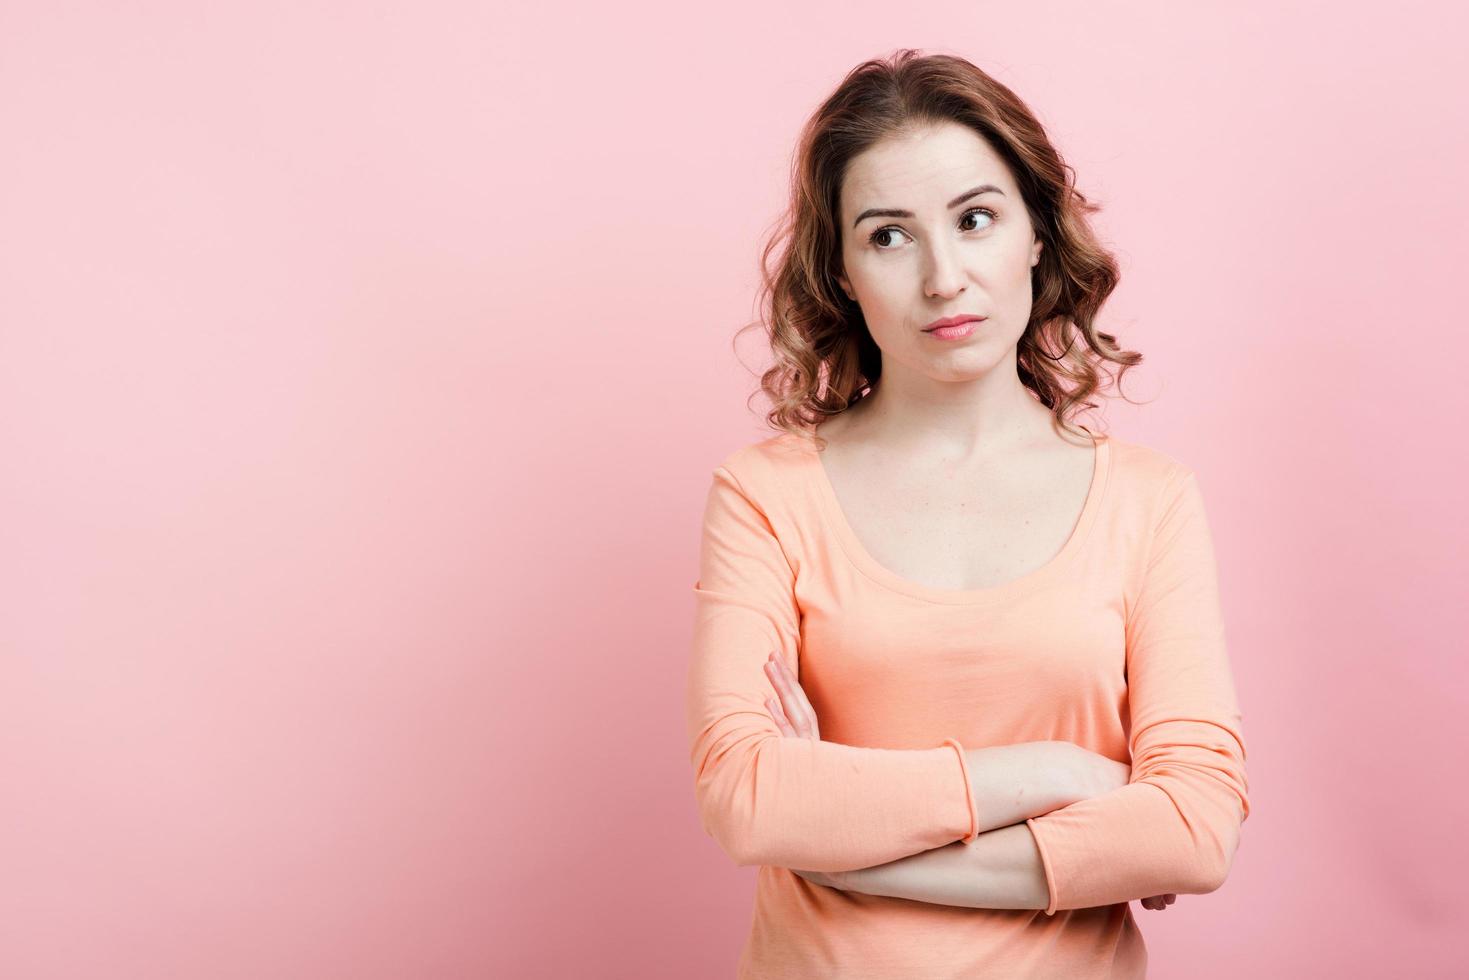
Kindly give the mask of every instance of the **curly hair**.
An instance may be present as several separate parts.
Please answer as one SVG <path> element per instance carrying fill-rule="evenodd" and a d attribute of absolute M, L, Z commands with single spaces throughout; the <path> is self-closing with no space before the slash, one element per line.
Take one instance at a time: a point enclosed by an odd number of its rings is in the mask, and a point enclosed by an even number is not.
<path fill-rule="evenodd" d="M 1096 238 L 1086 216 L 1100 209 L 1074 187 L 1075 171 L 1065 163 L 1028 107 L 1007 87 L 961 57 L 926 55 L 905 47 L 887 59 L 871 59 L 854 68 L 805 124 L 793 155 L 790 203 L 761 253 L 760 319 L 738 331 L 764 326 L 775 360 L 750 398 L 763 391 L 773 403 L 765 422 L 778 431 L 805 432 L 870 394 L 881 374 L 881 357 L 857 303 L 840 290 L 836 277 L 842 270 L 837 198 L 850 161 L 875 143 L 948 121 L 968 126 L 988 142 L 1013 172 L 1035 232 L 1044 245 L 1032 274 L 1032 312 L 1017 349 L 1018 378 L 1053 414 L 1053 428 L 1067 427 L 1075 414 L 1098 405 L 1087 399 L 1106 383 L 1120 386 L 1123 373 L 1143 359 L 1138 352 L 1120 350 L 1114 336 L 1098 331 L 1095 316 L 1119 280 L 1118 263 Z M 1122 366 L 1116 377 L 1104 376 L 1098 365 L 1107 362 Z"/>

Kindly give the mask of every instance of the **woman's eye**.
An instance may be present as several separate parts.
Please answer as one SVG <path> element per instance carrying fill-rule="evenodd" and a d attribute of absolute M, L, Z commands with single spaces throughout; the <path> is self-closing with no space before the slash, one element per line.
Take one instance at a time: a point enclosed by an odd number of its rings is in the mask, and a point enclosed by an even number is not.
<path fill-rule="evenodd" d="M 984 230 L 994 223 L 998 216 L 988 208 L 974 208 L 965 212 L 960 218 L 960 224 L 963 230 Z M 886 226 L 875 231 L 869 236 L 869 242 L 880 250 L 895 250 L 879 243 L 880 236 L 899 234 L 903 234 L 899 229 L 893 226 Z M 972 216 L 981 216 L 986 216 L 989 220 L 986 224 L 976 227 L 963 227 L 966 221 Z"/>
<path fill-rule="evenodd" d="M 971 215 L 985 215 L 989 217 L 989 224 L 993 224 L 996 217 L 994 213 L 988 209 L 982 208 L 976 208 L 966 212 L 961 218 L 961 223 Z"/>

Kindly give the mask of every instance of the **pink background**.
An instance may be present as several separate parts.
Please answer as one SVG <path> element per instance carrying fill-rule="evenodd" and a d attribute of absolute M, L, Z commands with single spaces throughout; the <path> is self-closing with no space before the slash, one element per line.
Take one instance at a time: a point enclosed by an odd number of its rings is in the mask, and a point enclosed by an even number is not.
<path fill-rule="evenodd" d="M 1158 977 L 1446 977 L 1464 972 L 1466 609 L 1464 294 L 1468 212 L 1463 17 L 1446 4 L 929 4 L 895 20 L 891 4 L 597 5 L 28 3 L 0 7 L 0 672 L 0 975 L 11 978 L 729 977 L 748 928 L 754 882 L 699 829 L 681 714 L 700 511 L 710 469 L 729 450 L 767 434 L 744 405 L 765 352 L 730 337 L 752 314 L 757 244 L 783 201 L 787 162 L 799 124 L 852 65 L 904 45 L 969 57 L 1031 102 L 1094 199 L 1125 276 L 1101 323 L 1148 359 L 1104 417 L 1110 432 L 1171 452 L 1199 470 L 1215 526 L 1233 661 L 1248 735 L 1253 810 L 1228 884 L 1157 913 L 1135 905 Z"/>

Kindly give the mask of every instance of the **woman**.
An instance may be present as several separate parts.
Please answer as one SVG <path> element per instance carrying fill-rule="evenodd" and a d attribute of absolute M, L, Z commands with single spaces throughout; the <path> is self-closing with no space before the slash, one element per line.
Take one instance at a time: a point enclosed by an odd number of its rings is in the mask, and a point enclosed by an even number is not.
<path fill-rule="evenodd" d="M 1087 226 L 1088 205 L 1037 120 L 1011 91 L 962 59 L 905 52 L 857 67 L 809 121 L 797 155 L 786 251 L 765 277 L 767 320 L 777 364 L 762 377 L 777 435 L 733 452 L 714 469 L 705 509 L 688 693 L 689 729 L 702 825 L 740 866 L 759 866 L 753 925 L 740 961 L 740 977 L 1144 977 L 1148 955 L 1128 902 L 1161 910 L 1179 894 L 1207 894 L 1226 879 L 1248 809 L 1244 738 L 1225 646 L 1212 543 L 1196 473 L 1170 455 L 1072 425 L 1071 416 L 1099 386 L 1096 362 L 1139 363 L 1094 324 L 1118 272 Z"/>

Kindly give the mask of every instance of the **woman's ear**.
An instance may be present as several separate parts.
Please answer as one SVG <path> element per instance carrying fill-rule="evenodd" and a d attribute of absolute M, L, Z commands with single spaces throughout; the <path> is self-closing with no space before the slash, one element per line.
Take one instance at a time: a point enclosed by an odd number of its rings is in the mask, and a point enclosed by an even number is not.
<path fill-rule="evenodd" d="M 1032 258 L 1030 264 L 1031 267 L 1035 267 L 1038 263 L 1040 254 L 1043 247 L 1043 242 L 1037 238 L 1033 244 L 1032 253 Z"/>
<path fill-rule="evenodd" d="M 834 277 L 849 299 L 855 302 L 856 298 L 848 280 L 842 274 L 838 274 Z"/>

